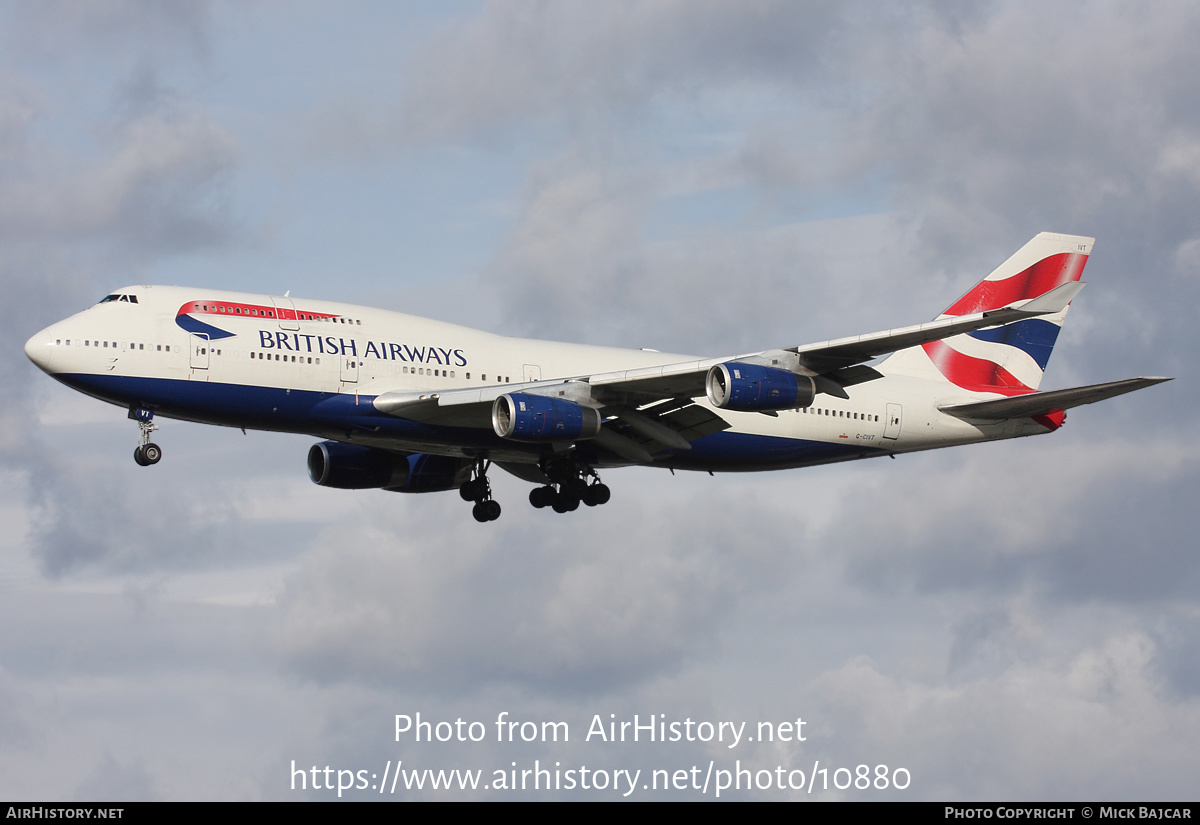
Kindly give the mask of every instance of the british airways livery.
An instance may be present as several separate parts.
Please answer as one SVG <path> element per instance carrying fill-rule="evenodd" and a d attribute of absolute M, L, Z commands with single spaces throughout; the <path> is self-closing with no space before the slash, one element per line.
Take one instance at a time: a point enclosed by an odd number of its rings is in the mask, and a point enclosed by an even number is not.
<path fill-rule="evenodd" d="M 1094 241 L 1089 238 L 1041 233 L 930 323 L 842 339 L 711 359 L 512 338 L 409 315 L 324 301 L 166 286 L 130 286 L 31 337 L 24 350 L 37 366 L 71 388 L 127 409 L 141 430 L 135 460 L 146 467 L 160 461 L 162 450 L 150 440 L 158 417 L 245 428 L 301 433 L 323 439 L 308 450 L 311 480 L 329 487 L 420 493 L 457 489 L 481 522 L 500 516 L 487 474 L 493 464 L 535 485 L 528 498 L 534 507 L 564 512 L 608 502 L 610 495 L 597 470 L 632 465 L 715 472 L 792 468 L 1050 432 L 1063 425 L 1066 410 L 1170 379 L 1147 377 L 1046 392 L 1038 386 Z"/>

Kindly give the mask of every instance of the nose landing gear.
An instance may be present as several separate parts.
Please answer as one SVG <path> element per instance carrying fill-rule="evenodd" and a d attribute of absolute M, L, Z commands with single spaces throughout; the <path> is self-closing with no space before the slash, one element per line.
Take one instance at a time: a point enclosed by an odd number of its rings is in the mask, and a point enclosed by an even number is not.
<path fill-rule="evenodd" d="M 145 408 L 131 407 L 128 414 L 129 418 L 137 421 L 139 428 L 139 446 L 135 449 L 134 456 L 135 462 L 141 466 L 150 466 L 158 463 L 163 455 L 160 447 L 150 441 L 150 434 L 159 428 L 153 422 L 153 411 Z"/>

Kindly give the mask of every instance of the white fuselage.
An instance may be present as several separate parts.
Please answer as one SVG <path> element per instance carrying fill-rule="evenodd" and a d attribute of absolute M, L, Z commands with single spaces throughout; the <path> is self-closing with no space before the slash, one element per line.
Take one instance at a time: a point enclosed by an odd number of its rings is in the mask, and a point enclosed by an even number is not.
<path fill-rule="evenodd" d="M 545 446 L 505 442 L 490 430 L 417 424 L 374 410 L 372 400 L 385 392 L 434 392 L 522 384 L 697 360 L 683 355 L 512 338 L 424 318 L 348 304 L 179 287 L 135 286 L 119 290 L 109 299 L 36 334 L 25 347 L 35 364 L 68 385 L 118 406 L 150 408 L 162 416 L 214 424 L 299 433 L 402 450 L 471 457 L 484 451 L 510 461 L 535 462 Z M 654 466 L 710 470 L 749 470 L 794 467 L 1046 432 L 1047 428 L 1030 419 L 973 424 L 939 412 L 938 406 L 996 397 L 965 391 L 949 383 L 901 375 L 892 375 L 848 388 L 848 399 L 819 394 L 809 408 L 769 414 L 718 410 L 730 429 L 697 439 L 690 450 L 655 455 Z M 602 451 L 595 457 L 597 466 L 636 463 Z"/>

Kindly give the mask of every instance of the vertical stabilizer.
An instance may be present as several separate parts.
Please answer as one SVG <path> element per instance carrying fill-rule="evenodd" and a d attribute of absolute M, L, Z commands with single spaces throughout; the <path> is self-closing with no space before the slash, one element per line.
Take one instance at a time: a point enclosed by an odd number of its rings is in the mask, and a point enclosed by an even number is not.
<path fill-rule="evenodd" d="M 948 382 L 966 390 L 1014 396 L 1037 390 L 1067 311 L 1065 307 L 1061 312 L 976 331 L 898 351 L 876 367 L 883 374 L 903 374 Z M 1037 297 L 1054 288 L 1080 279 L 1095 239 L 1049 233 L 1040 233 L 937 317 L 939 320 L 1004 307 Z"/>

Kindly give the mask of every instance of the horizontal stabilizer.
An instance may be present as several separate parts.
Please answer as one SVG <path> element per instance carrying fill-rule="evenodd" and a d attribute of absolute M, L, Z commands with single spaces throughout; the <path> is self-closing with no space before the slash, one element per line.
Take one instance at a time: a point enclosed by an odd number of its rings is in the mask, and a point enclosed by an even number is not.
<path fill-rule="evenodd" d="M 1053 391 L 1035 393 L 987 401 L 943 406 L 939 408 L 942 412 L 965 419 L 1001 420 L 1042 415 L 1100 401 L 1170 380 L 1166 377 L 1140 377 L 1131 379 Z"/>

